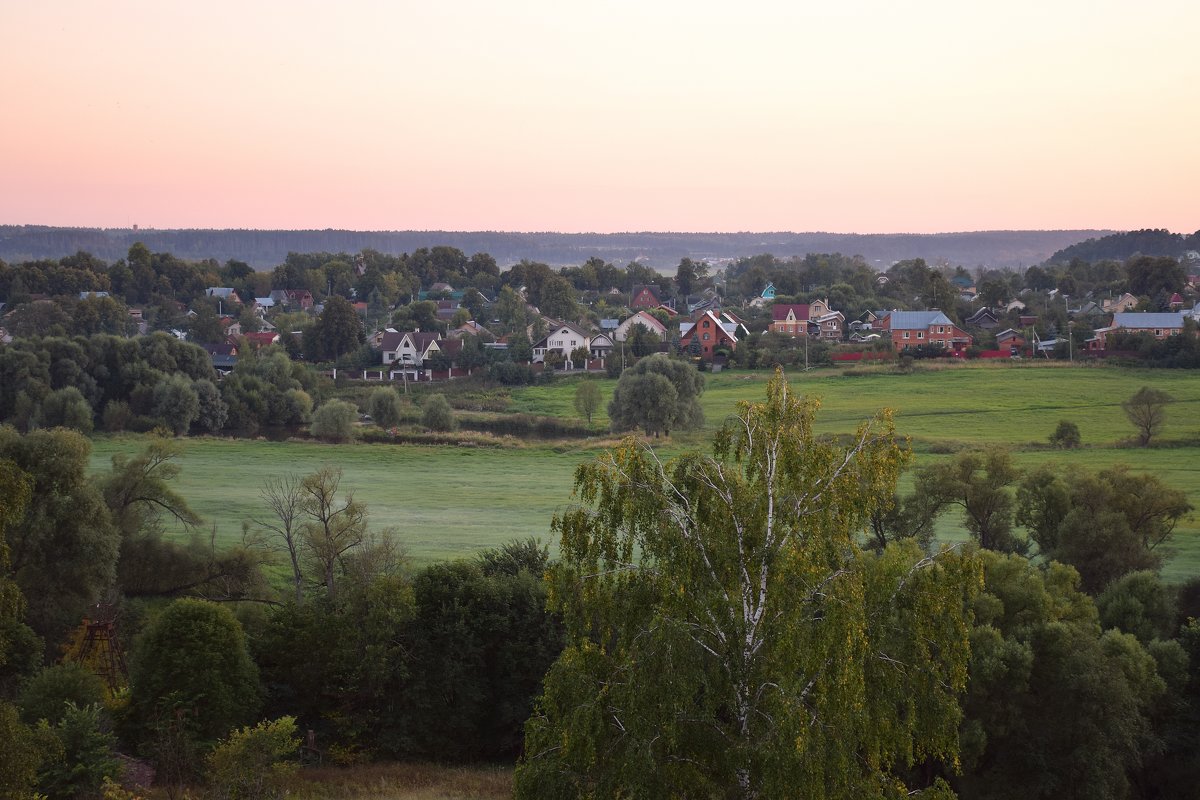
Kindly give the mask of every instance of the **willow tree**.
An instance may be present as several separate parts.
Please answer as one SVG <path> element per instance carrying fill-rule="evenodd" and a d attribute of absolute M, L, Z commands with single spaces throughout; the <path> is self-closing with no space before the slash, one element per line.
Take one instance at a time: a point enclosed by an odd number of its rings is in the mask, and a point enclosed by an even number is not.
<path fill-rule="evenodd" d="M 550 572 L 551 602 L 568 626 L 568 645 L 547 676 L 543 694 L 526 728 L 526 754 L 516 773 L 517 797 L 617 796 L 871 798 L 908 796 L 902 775 L 913 764 L 934 760 L 956 761 L 960 695 L 967 677 L 969 600 L 981 582 L 976 560 L 949 552 L 927 557 L 915 544 L 889 546 L 880 556 L 864 554 L 856 542 L 871 512 L 891 496 L 908 452 L 897 443 L 888 414 L 862 425 L 848 445 L 813 436 L 816 402 L 791 394 L 782 375 L 775 375 L 765 403 L 743 403 L 716 439 L 713 457 L 692 453 L 663 464 L 651 449 L 629 442 L 576 471 L 577 504 L 553 521 L 561 540 L 561 562 Z M 932 794 L 950 792 L 941 782 L 930 788 Z"/>

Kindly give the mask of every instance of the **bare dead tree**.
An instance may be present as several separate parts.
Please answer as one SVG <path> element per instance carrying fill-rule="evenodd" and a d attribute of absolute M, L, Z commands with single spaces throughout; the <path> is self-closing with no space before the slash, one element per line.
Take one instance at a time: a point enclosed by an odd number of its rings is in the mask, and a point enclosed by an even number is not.
<path fill-rule="evenodd" d="M 296 603 L 302 603 L 304 578 L 301 561 L 301 550 L 303 543 L 301 532 L 305 518 L 305 495 L 302 478 L 291 473 L 267 479 L 260 490 L 260 496 L 272 514 L 270 518 L 253 518 L 252 523 L 267 532 L 273 541 L 274 548 L 286 552 L 291 567 Z"/>

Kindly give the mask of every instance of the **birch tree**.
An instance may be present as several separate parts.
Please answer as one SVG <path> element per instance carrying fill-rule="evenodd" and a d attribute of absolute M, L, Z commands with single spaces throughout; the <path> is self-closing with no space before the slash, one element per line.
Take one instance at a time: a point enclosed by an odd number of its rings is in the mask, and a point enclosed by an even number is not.
<path fill-rule="evenodd" d="M 306 517 L 300 531 L 304 546 L 319 570 L 328 596 L 332 599 L 336 594 L 335 576 L 337 567 L 346 552 L 362 544 L 366 535 L 367 513 L 366 507 L 355 501 L 352 492 L 339 495 L 342 472 L 340 468 L 325 466 L 316 472 L 303 478 L 300 485 L 301 508 Z"/>
<path fill-rule="evenodd" d="M 812 431 L 817 402 L 793 395 L 778 372 L 763 403 L 743 403 L 716 439 L 712 457 L 692 453 L 663 464 L 653 451 L 630 441 L 576 471 L 577 503 L 552 523 L 561 540 L 561 561 L 550 573 L 550 603 L 565 619 L 569 643 L 546 677 L 543 694 L 526 728 L 526 754 L 516 773 L 517 797 L 891 798 L 911 795 L 900 775 L 913 763 L 956 760 L 960 695 L 967 677 L 969 617 L 966 604 L 981 582 L 977 561 L 948 551 L 928 557 L 913 543 L 889 545 L 879 556 L 867 555 L 855 544 L 872 510 L 891 496 L 908 451 L 897 443 L 887 413 L 863 425 L 847 445 L 817 438 Z M 949 796 L 947 785 L 939 783 L 928 788 L 928 796 Z"/>

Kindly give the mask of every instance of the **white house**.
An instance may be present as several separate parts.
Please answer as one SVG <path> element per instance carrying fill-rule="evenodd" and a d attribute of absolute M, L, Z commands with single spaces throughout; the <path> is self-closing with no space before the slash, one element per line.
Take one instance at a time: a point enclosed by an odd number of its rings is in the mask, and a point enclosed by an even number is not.
<path fill-rule="evenodd" d="M 547 336 L 533 345 L 533 363 L 543 362 L 547 353 L 553 351 L 560 352 L 565 360 L 570 360 L 572 352 L 579 348 L 585 348 L 590 350 L 591 339 L 589 335 L 573 324 L 564 322 L 557 322 L 550 327 Z"/>
<path fill-rule="evenodd" d="M 421 366 L 425 360 L 441 350 L 438 344 L 439 334 L 430 332 L 399 332 L 388 330 L 380 338 L 378 348 L 381 352 L 383 365 Z"/>

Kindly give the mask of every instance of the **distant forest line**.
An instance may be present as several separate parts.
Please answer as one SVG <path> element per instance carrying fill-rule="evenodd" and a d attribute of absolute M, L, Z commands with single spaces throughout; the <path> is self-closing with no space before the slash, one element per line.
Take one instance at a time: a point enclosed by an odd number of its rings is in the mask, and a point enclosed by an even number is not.
<path fill-rule="evenodd" d="M 283 262 L 289 252 L 358 252 L 369 248 L 392 256 L 442 244 L 468 252 L 487 252 L 503 267 L 525 259 L 557 266 L 582 263 L 593 256 L 615 264 L 636 260 L 659 269 L 672 269 L 683 259 L 721 259 L 768 253 L 782 258 L 817 253 L 860 255 L 880 272 L 899 260 L 922 258 L 933 264 L 944 261 L 956 265 L 1018 268 L 1032 266 L 1087 242 L 1105 242 L 1111 230 L 997 231 L 930 234 L 746 233 L 691 233 L 649 232 L 602 234 L 423 231 L 366 232 L 342 230 L 297 230 L 114 229 L 0 225 L 0 259 L 10 262 L 41 259 L 57 259 L 84 251 L 111 262 L 124 257 L 133 243 L 141 241 L 154 252 L 169 252 L 182 259 L 242 260 L 258 269 L 269 269 Z M 1152 253 L 1178 257 L 1186 248 L 1180 236 L 1162 230 L 1167 247 L 1180 252 Z"/>

